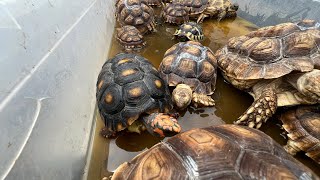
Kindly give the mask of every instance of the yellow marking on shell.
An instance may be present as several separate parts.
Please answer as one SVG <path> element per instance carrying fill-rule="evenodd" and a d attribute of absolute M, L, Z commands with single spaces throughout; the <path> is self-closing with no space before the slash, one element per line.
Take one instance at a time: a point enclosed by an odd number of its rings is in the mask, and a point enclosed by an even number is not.
<path fill-rule="evenodd" d="M 161 88 L 162 86 L 162 84 L 160 80 L 156 80 L 154 81 L 157 88 Z"/>
<path fill-rule="evenodd" d="M 135 73 L 136 71 L 132 69 L 128 69 L 122 72 L 122 76 L 127 76 Z"/>
<path fill-rule="evenodd" d="M 183 27 L 186 29 L 191 29 L 193 27 L 191 25 L 187 24 Z"/>
<path fill-rule="evenodd" d="M 177 35 L 181 33 L 181 30 L 176 30 L 174 34 L 175 35 Z"/>
<path fill-rule="evenodd" d="M 102 86 L 104 81 L 102 80 L 101 80 L 98 85 L 98 90 L 100 90 Z"/>
<path fill-rule="evenodd" d="M 113 100 L 113 96 L 112 95 L 108 93 L 105 97 L 105 101 L 109 104 L 111 104 Z"/>
<path fill-rule="evenodd" d="M 132 96 L 136 97 L 141 95 L 142 91 L 143 90 L 139 87 L 135 87 L 137 88 L 132 88 L 134 89 L 129 90 L 129 94 Z"/>
<path fill-rule="evenodd" d="M 118 64 L 119 65 L 124 63 L 132 61 L 129 59 L 123 59 L 119 61 Z"/>

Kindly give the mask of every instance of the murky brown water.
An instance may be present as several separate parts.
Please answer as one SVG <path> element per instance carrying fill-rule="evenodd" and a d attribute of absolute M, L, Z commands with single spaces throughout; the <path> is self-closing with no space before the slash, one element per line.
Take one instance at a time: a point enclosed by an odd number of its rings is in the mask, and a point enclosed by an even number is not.
<path fill-rule="evenodd" d="M 103 138 L 99 136 L 99 132 L 103 125 L 101 119 L 97 116 L 97 124 L 94 142 L 93 150 L 88 179 L 96 180 L 105 177 L 109 177 L 116 168 L 125 161 L 128 161 L 145 149 L 146 149 L 163 140 L 152 136 L 146 132 L 141 134 L 123 134 L 115 139 L 109 140 Z M 190 108 L 180 114 L 183 116 L 178 119 L 184 131 L 188 130 L 192 128 L 203 127 L 225 123 L 231 124 L 235 120 L 249 107 L 253 100 L 249 95 L 236 89 L 225 82 L 221 76 L 218 76 L 216 90 L 213 96 L 216 103 L 215 107 L 195 109 Z M 257 28 L 256 26 L 245 20 L 238 17 L 234 20 L 228 20 L 218 23 L 213 20 L 206 20 L 202 25 L 204 32 L 206 38 L 201 43 L 206 46 L 210 47 L 213 52 L 225 45 L 229 38 L 236 36 L 243 35 Z M 151 61 L 155 67 L 158 67 L 166 50 L 179 41 L 172 39 L 172 35 L 177 27 L 166 24 L 161 24 L 157 26 L 157 32 L 145 36 L 148 45 L 139 53 L 144 57 Z M 275 139 L 279 143 L 283 145 L 287 141 L 280 135 L 283 131 L 280 128 L 280 122 L 276 119 L 271 119 L 260 129 Z M 298 154 L 297 158 L 320 175 L 320 166 L 302 154 Z M 109 59 L 123 50 L 122 49 L 114 37 L 109 55 Z"/>

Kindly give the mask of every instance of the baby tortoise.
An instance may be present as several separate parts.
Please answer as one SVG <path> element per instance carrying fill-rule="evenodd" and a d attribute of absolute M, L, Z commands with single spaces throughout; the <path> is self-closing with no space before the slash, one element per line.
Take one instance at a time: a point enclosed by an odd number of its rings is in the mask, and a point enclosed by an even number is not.
<path fill-rule="evenodd" d="M 169 49 L 167 50 L 161 63 L 159 67 L 159 71 L 162 78 L 166 81 L 169 86 L 176 86 L 172 94 L 174 103 L 179 109 L 183 109 L 187 107 L 192 101 L 195 106 L 199 105 L 210 106 L 214 106 L 214 100 L 210 97 L 214 92 L 215 88 L 217 73 L 216 69 L 217 65 L 216 59 L 213 54 L 211 50 L 207 47 L 203 46 L 201 43 L 193 41 L 189 41 L 185 42 L 181 42 L 174 45 Z"/>
<path fill-rule="evenodd" d="M 143 34 L 154 31 L 155 29 L 155 22 L 154 13 L 153 9 L 149 6 L 145 0 L 118 0 L 116 3 L 116 15 L 117 19 L 121 26 L 130 25 L 135 27 Z"/>
<path fill-rule="evenodd" d="M 166 4 L 161 13 L 161 17 L 166 21 L 164 22 L 175 24 L 181 24 L 189 21 L 189 18 L 187 10 L 185 7 L 179 4 Z"/>
<path fill-rule="evenodd" d="M 152 135 L 161 137 L 174 135 L 180 132 L 181 129 L 174 116 L 175 115 L 167 114 L 172 108 L 172 104 L 169 90 L 165 82 L 160 77 L 159 73 L 148 60 L 138 55 L 122 53 L 105 62 L 98 77 L 96 97 L 99 111 L 102 119 L 103 119 L 106 126 L 102 132 L 105 137 L 112 137 L 118 132 L 128 128 L 129 131 L 139 132 L 146 129 Z"/>
<path fill-rule="evenodd" d="M 146 44 L 146 43 L 143 38 L 143 37 L 138 29 L 133 26 L 131 26 L 127 25 L 120 28 L 117 28 L 117 39 L 120 43 L 125 49 L 125 50 L 129 52 L 134 50 L 138 50 L 145 46 Z"/>
<path fill-rule="evenodd" d="M 320 53 L 319 49 L 320 43 L 320 37 L 319 24 L 311 20 L 305 20 L 298 23 L 285 23 L 273 26 L 262 28 L 252 32 L 247 35 L 233 38 L 229 40 L 228 44 L 223 48 L 217 51 L 216 55 L 219 67 L 222 71 L 225 79 L 238 88 L 249 92 L 254 98 L 254 102 L 248 109 L 236 122 L 236 124 L 247 125 L 258 128 L 270 117 L 275 113 L 277 107 L 304 104 L 314 104 L 320 102 L 320 63 Z"/>
<path fill-rule="evenodd" d="M 136 180 L 159 179 L 170 179 L 174 180 L 191 179 L 261 179 L 269 180 L 297 179 L 318 179 L 317 175 L 304 165 L 285 152 L 283 148 L 269 136 L 255 129 L 234 125 L 220 125 L 204 128 L 199 128 L 190 130 L 177 135 L 157 144 L 151 148 L 138 155 L 129 162 L 125 162 L 117 168 L 112 178 L 114 180 L 131 179 Z"/>
<path fill-rule="evenodd" d="M 298 107 L 294 109 L 281 114 L 280 119 L 283 123 L 283 127 L 286 131 L 289 138 L 287 145 L 284 147 L 286 151 L 293 155 L 300 151 L 306 152 L 306 155 L 311 158 L 318 163 L 320 163 L 320 105 L 315 105 L 313 106 L 306 106 Z"/>
<path fill-rule="evenodd" d="M 203 40 L 204 34 L 203 36 L 203 31 L 200 25 L 194 22 L 188 22 L 181 25 L 180 26 L 178 30 L 176 30 L 175 34 L 174 32 L 174 36 L 180 40 L 181 41 L 190 41 L 188 40 L 195 41 L 199 41 Z"/>

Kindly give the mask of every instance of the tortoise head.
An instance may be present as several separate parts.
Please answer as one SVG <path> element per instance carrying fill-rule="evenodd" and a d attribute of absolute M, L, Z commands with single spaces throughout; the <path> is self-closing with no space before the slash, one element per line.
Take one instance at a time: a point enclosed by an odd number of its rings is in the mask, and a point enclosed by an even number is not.
<path fill-rule="evenodd" d="M 230 6 L 230 10 L 235 11 L 237 11 L 239 8 L 239 4 L 237 3 L 235 3 Z"/>
<path fill-rule="evenodd" d="M 174 90 L 173 90 L 172 94 L 172 98 L 174 103 L 177 107 L 179 109 L 184 109 L 191 103 L 192 97 L 192 92 L 191 87 L 185 84 L 178 84 Z"/>
<path fill-rule="evenodd" d="M 181 128 L 177 121 L 175 114 L 172 115 L 163 113 L 154 113 L 150 115 L 143 118 L 142 120 L 148 132 L 153 135 L 159 137 L 168 137 L 173 136 L 181 132 Z"/>

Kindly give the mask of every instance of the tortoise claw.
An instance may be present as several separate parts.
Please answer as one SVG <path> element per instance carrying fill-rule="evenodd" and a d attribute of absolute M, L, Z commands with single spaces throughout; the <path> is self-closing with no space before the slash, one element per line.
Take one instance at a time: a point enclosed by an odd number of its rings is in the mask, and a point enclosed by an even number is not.
<path fill-rule="evenodd" d="M 215 101 L 211 98 L 211 96 L 203 94 L 193 93 L 193 102 L 195 107 L 198 107 L 198 105 L 207 106 L 213 106 L 215 105 Z"/>

